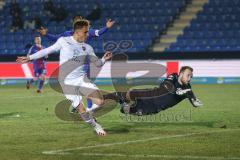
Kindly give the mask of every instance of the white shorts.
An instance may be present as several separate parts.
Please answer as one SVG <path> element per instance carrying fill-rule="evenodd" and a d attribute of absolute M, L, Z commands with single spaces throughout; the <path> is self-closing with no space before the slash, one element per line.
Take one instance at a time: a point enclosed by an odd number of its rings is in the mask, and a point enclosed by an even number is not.
<path fill-rule="evenodd" d="M 94 92 L 95 91 L 100 89 L 94 84 L 92 83 L 91 82 L 86 76 L 82 76 L 77 78 L 71 79 L 65 79 L 64 82 L 65 86 L 68 85 L 72 86 L 73 88 L 69 94 L 69 90 L 68 87 L 62 87 L 63 89 L 63 92 L 66 98 L 71 101 L 72 105 L 72 107 L 76 108 L 81 102 L 82 104 L 82 96 L 87 96 Z M 65 91 L 64 89 L 65 88 Z"/>

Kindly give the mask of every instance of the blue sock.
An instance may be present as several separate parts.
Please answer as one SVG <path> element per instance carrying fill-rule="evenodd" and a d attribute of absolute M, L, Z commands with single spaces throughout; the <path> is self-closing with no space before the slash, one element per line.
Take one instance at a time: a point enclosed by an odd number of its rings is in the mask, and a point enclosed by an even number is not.
<path fill-rule="evenodd" d="M 87 107 L 90 108 L 92 107 L 92 100 L 91 99 L 87 99 Z"/>
<path fill-rule="evenodd" d="M 41 90 L 44 84 L 44 80 L 40 80 L 38 86 L 38 90 Z"/>

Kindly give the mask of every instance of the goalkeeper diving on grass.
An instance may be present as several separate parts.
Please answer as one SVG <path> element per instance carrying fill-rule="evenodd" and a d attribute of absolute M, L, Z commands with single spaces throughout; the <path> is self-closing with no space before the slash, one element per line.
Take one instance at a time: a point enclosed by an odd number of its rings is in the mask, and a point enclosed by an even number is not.
<path fill-rule="evenodd" d="M 180 69 L 179 74 L 175 73 L 171 74 L 165 79 L 161 82 L 159 86 L 154 88 L 148 89 L 137 89 L 131 90 L 127 92 L 116 92 L 103 95 L 104 99 L 111 99 L 116 101 L 120 103 L 121 107 L 121 112 L 127 114 L 140 115 L 138 116 L 144 115 L 155 114 L 174 106 L 183 100 L 187 98 L 194 107 L 199 107 L 203 105 L 201 101 L 195 96 L 191 88 L 190 81 L 193 75 L 193 68 L 188 66 L 184 66 Z M 129 104 L 133 101 L 133 104 Z"/>

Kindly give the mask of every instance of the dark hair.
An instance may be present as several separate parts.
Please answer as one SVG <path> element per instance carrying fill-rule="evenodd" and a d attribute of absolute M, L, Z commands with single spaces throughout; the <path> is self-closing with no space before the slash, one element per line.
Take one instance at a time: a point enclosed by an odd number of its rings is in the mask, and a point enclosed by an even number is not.
<path fill-rule="evenodd" d="M 76 29 L 81 29 L 85 26 L 89 27 L 87 26 L 89 26 L 89 21 L 84 19 L 83 19 L 79 21 L 77 21 L 74 25 L 74 31 L 78 30 Z"/>
<path fill-rule="evenodd" d="M 81 15 L 75 15 L 72 19 L 74 25 L 75 22 L 81 20 L 79 19 L 83 19 Z"/>
<path fill-rule="evenodd" d="M 34 35 L 33 38 L 34 40 L 39 37 L 41 38 L 42 37 L 38 34 Z"/>
<path fill-rule="evenodd" d="M 193 72 L 193 68 L 189 66 L 185 66 L 181 67 L 181 68 L 179 73 L 181 73 L 185 71 L 187 69 L 191 71 L 192 72 Z"/>

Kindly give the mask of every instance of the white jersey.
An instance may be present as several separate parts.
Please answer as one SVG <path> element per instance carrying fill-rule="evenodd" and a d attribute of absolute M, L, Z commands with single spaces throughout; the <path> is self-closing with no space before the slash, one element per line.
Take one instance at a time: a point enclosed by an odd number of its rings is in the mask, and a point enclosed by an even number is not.
<path fill-rule="evenodd" d="M 77 63 L 81 65 L 79 65 L 69 74 L 68 74 L 66 78 L 76 78 L 84 75 L 85 73 L 83 69 L 84 65 L 83 63 L 85 60 L 86 56 L 88 56 L 90 61 L 90 62 L 94 63 L 97 67 L 101 67 L 105 62 L 105 60 L 103 59 L 98 59 L 94 52 L 93 48 L 90 45 L 83 42 L 81 43 L 77 42 L 73 37 L 74 36 L 70 36 L 68 37 L 62 37 L 58 39 L 56 43 L 49 47 L 39 51 L 34 54 L 29 56 L 30 60 L 34 60 L 45 56 L 49 54 L 54 53 L 60 51 L 60 66 L 72 61 L 77 60 L 81 60 L 81 63 Z"/>

